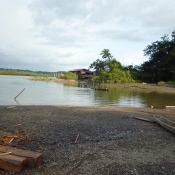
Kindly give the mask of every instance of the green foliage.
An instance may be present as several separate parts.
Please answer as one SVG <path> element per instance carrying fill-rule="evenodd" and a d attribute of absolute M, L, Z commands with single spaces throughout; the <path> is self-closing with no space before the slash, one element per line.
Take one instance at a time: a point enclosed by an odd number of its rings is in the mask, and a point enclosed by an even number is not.
<path fill-rule="evenodd" d="M 167 81 L 169 82 L 160 81 L 159 84 L 164 84 L 175 85 L 175 81 Z"/>
<path fill-rule="evenodd" d="M 23 76 L 27 76 L 42 77 L 53 77 L 53 74 L 50 73 L 49 75 L 48 73 L 46 74 L 33 72 L 23 71 L 19 71 L 11 69 L 7 70 L 0 70 L 0 75 L 14 75 Z"/>
<path fill-rule="evenodd" d="M 125 66 L 121 69 L 127 71 L 131 71 L 130 72 L 132 79 L 133 79 L 138 82 L 139 79 L 140 81 L 140 77 L 139 68 L 138 66 L 128 65 L 130 66 Z"/>
<path fill-rule="evenodd" d="M 140 75 L 142 80 L 151 82 L 168 81 L 175 80 L 175 30 L 173 33 L 172 31 L 171 40 L 168 35 L 164 35 L 161 39 L 160 41 L 156 41 L 146 47 L 146 49 L 144 49 L 144 54 L 149 57 L 149 61 L 144 62 L 140 67 Z"/>
<path fill-rule="evenodd" d="M 113 69 L 109 72 L 105 70 L 102 70 L 98 76 L 93 77 L 92 81 L 100 83 L 110 83 L 108 84 L 113 83 L 134 83 L 135 81 L 133 80 L 129 71 L 124 71 L 118 68 L 115 68 Z"/>
<path fill-rule="evenodd" d="M 102 70 L 105 70 L 106 62 L 99 59 L 98 59 L 92 63 L 89 68 L 92 69 L 93 69 L 98 72 Z"/>
<path fill-rule="evenodd" d="M 102 58 L 103 60 L 98 59 L 91 64 L 89 68 L 92 69 L 93 69 L 98 72 L 102 70 L 110 70 L 110 63 L 117 60 L 113 59 L 113 57 L 109 51 L 109 49 L 105 49 L 101 51 L 100 55 L 102 55 Z"/>
<path fill-rule="evenodd" d="M 66 79 L 77 80 L 78 79 L 77 75 L 71 72 L 65 72 L 63 78 Z"/>
<path fill-rule="evenodd" d="M 90 69 L 91 68 L 95 69 L 98 73 L 98 76 L 93 77 L 92 80 L 93 82 L 104 83 L 131 83 L 135 82 L 132 77 L 129 70 L 122 70 L 122 66 L 120 62 L 119 63 L 116 59 L 115 60 L 111 54 L 110 54 L 108 49 L 104 49 L 100 54 L 104 60 L 97 59 L 97 60 L 90 65 Z"/>
<path fill-rule="evenodd" d="M 105 49 L 101 51 L 100 56 L 101 54 L 103 59 L 108 59 L 110 63 L 110 59 L 113 57 L 109 51 L 109 49 Z"/>

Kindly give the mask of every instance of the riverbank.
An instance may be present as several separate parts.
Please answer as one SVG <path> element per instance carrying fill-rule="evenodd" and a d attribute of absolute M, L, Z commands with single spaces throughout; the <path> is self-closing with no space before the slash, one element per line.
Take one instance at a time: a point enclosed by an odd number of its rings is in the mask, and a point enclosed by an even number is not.
<path fill-rule="evenodd" d="M 41 152 L 44 154 L 44 163 L 40 166 L 31 170 L 26 170 L 18 174 L 20 175 L 25 174 L 31 175 L 36 174 L 40 175 L 49 174 L 55 175 L 60 174 L 75 174 L 84 175 L 88 174 L 93 175 L 135 174 L 139 175 L 146 174 L 158 175 L 170 174 L 168 175 L 175 174 L 175 161 L 174 157 L 175 151 L 175 135 L 167 131 L 155 123 L 146 122 L 134 119 L 133 117 L 143 116 L 149 118 L 153 115 L 161 115 L 175 121 L 175 111 L 170 109 L 132 108 L 102 107 L 78 107 L 56 106 L 0 106 L 0 127 L 2 133 L 10 133 L 21 132 L 24 136 L 26 133 L 26 139 L 20 140 L 15 140 L 11 142 L 11 146 L 15 146 L 24 149 Z M 7 171 L 0 170 L 0 174 L 13 174 Z"/>
<path fill-rule="evenodd" d="M 129 83 L 131 84 L 124 83 L 121 83 L 117 84 L 101 84 L 101 87 L 113 88 L 117 87 L 124 88 L 128 88 L 137 90 L 142 91 L 152 92 L 154 91 L 168 93 L 175 93 L 175 85 L 165 84 L 151 84 L 135 83 Z M 69 80 L 53 78 L 41 78 L 35 77 L 37 78 L 31 78 L 28 80 L 37 81 L 44 81 L 57 83 L 70 84 L 84 84 L 84 85 L 88 84 L 88 80 L 83 81 L 73 80 Z"/>
<path fill-rule="evenodd" d="M 43 81 L 55 83 L 71 84 L 77 84 L 78 82 L 78 80 L 69 80 L 63 79 L 53 78 L 39 77 L 34 77 L 36 78 L 32 77 L 32 79 L 30 76 L 29 80 L 34 81 Z"/>
<path fill-rule="evenodd" d="M 101 85 L 109 88 L 117 87 L 126 88 L 128 88 L 133 89 L 141 91 L 153 92 L 157 91 L 158 92 L 171 93 L 175 93 L 175 85 L 161 84 L 146 84 L 138 83 L 134 83 L 128 84 L 123 83 L 119 84 L 113 84 Z"/>

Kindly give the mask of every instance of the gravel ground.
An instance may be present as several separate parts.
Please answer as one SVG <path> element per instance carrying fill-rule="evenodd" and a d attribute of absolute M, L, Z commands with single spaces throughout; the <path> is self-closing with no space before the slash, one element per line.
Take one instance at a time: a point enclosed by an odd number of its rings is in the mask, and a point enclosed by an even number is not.
<path fill-rule="evenodd" d="M 27 137 L 27 139 L 19 141 L 13 141 L 11 146 L 34 151 L 42 152 L 44 156 L 44 161 L 42 165 L 32 170 L 25 170 L 20 173 L 15 173 L 21 175 L 69 175 L 124 175 L 175 175 L 175 135 L 167 131 L 155 123 L 151 123 L 134 119 L 133 116 L 142 116 L 149 118 L 153 115 L 161 115 L 175 121 L 175 111 L 163 109 L 135 108 L 90 107 L 42 106 L 16 106 L 14 107 L 0 106 L 0 132 L 14 133 L 17 131 L 25 133 Z M 14 173 L 4 170 L 0 170 L 0 174 L 12 174 Z"/>

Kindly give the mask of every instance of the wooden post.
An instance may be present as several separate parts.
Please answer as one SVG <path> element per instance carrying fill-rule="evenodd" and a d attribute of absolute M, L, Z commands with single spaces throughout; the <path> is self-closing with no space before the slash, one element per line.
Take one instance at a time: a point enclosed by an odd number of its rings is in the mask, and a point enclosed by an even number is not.
<path fill-rule="evenodd" d="M 25 88 L 14 98 L 15 100 L 25 89 Z"/>

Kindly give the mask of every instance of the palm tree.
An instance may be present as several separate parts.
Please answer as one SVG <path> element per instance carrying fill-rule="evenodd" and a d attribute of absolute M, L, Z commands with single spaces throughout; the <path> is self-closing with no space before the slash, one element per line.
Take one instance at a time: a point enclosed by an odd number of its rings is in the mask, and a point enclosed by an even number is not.
<path fill-rule="evenodd" d="M 109 49 L 105 49 L 101 51 L 100 55 L 102 55 L 102 58 L 105 59 L 106 59 L 107 67 L 108 70 L 109 68 L 109 66 L 111 62 L 111 60 L 113 57 L 109 51 Z"/>
<path fill-rule="evenodd" d="M 100 55 L 102 55 L 102 58 L 105 59 L 107 58 L 108 60 L 108 62 L 110 62 L 112 57 L 113 57 L 109 51 L 109 49 L 105 49 L 101 51 Z"/>

